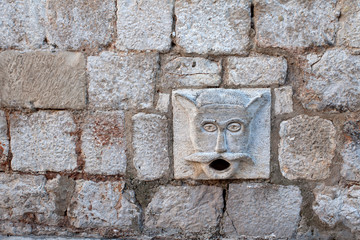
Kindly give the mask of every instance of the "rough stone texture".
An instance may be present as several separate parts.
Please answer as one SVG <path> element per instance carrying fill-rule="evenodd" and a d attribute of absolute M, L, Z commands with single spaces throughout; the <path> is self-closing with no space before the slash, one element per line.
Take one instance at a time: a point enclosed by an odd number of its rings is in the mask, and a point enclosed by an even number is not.
<path fill-rule="evenodd" d="M 143 1 L 132 0 L 128 1 L 117 1 L 117 39 L 116 46 L 121 50 L 152 50 L 165 51 L 170 49 L 173 19 L 173 11 L 174 1 L 170 0 L 161 0 Z"/>
<path fill-rule="evenodd" d="M 0 3 L 0 47 L 5 49 L 10 48 L 25 49 L 38 48 L 42 46 L 45 38 L 45 10 L 46 0 L 2 0 Z"/>
<path fill-rule="evenodd" d="M 279 162 L 281 171 L 284 176 L 289 179 L 309 179 L 313 180 L 324 179 L 328 177 L 330 173 L 330 165 L 335 154 L 336 142 L 335 140 L 336 132 L 335 128 L 331 121 L 316 117 L 312 117 L 305 115 L 300 115 L 287 121 L 283 121 L 280 125 L 280 129 Z"/>
<path fill-rule="evenodd" d="M 246 54 L 249 47 L 249 35 L 251 22 L 250 15 L 250 0 L 241 0 L 209 1 L 205 0 L 191 1 L 181 0 L 175 2 L 176 28 L 176 43 L 188 53 L 211 54 Z"/>
<path fill-rule="evenodd" d="M 47 171 L 63 171 L 76 169 L 77 163 L 77 158 L 75 150 L 75 136 L 76 126 L 70 113 L 63 111 L 49 112 L 51 111 L 40 111 L 32 114 L 15 113 L 10 116 L 11 147 L 13 156 L 11 163 L 12 169 L 18 171 L 44 172 Z"/>
<path fill-rule="evenodd" d="M 158 68 L 158 54 L 154 53 L 121 53 L 103 52 L 98 56 L 92 56 L 88 57 L 88 62 L 87 67 L 89 74 L 89 103 L 92 108 L 101 109 L 119 109 L 135 108 L 140 109 L 149 108 L 153 106 L 154 93 L 156 72 Z"/>
<path fill-rule="evenodd" d="M 216 226 L 218 225 L 223 206 L 222 189 L 218 187 L 210 186 L 161 186 L 147 207 L 145 213 L 145 227 L 149 229 L 154 229 L 172 232 L 180 231 L 187 233 L 193 232 L 202 233 L 209 233 L 214 232 Z"/>
<path fill-rule="evenodd" d="M 227 237 L 239 237 L 240 235 L 253 236 L 258 236 L 263 237 L 267 235 L 272 235 L 273 239 L 281 239 L 279 238 L 293 239 L 292 236 L 296 230 L 300 219 L 300 209 L 302 200 L 301 193 L 298 187 L 292 186 L 285 186 L 254 183 L 245 183 L 241 184 L 230 184 L 229 189 L 229 194 L 225 216 L 224 231 Z"/>
<path fill-rule="evenodd" d="M 124 182 L 99 182 L 97 183 L 92 181 L 78 180 L 76 182 L 75 193 L 72 198 L 70 206 L 68 210 L 68 214 L 71 225 L 72 225 L 78 228 L 99 227 L 112 227 L 123 230 L 130 230 L 136 228 L 138 219 L 140 216 L 139 209 L 135 202 L 135 196 L 133 191 L 124 191 Z"/>
<path fill-rule="evenodd" d="M 5 160 L 6 162 L 8 156 L 9 146 L 8 130 L 7 122 L 5 112 L 4 112 L 0 110 L 0 170 L 1 168 L 1 164 L 5 163 Z"/>
<path fill-rule="evenodd" d="M 85 59 L 81 53 L 59 52 L 61 53 L 33 52 L 22 53 L 14 51 L 5 51 L 0 54 L 0 105 L 10 107 L 43 108 L 54 108 L 58 109 L 69 108 L 79 109 L 85 107 L 86 84 L 85 81 Z"/>
<path fill-rule="evenodd" d="M 159 94 L 159 98 L 156 106 L 156 110 L 160 111 L 160 112 L 164 113 L 168 112 L 169 108 L 170 98 L 170 94 L 160 93 Z"/>
<path fill-rule="evenodd" d="M 285 58 L 281 57 L 259 56 L 253 57 L 231 57 L 227 58 L 227 68 L 225 72 L 225 80 L 227 84 L 235 86 L 265 86 L 280 85 L 284 84 L 286 76 L 287 70 L 287 62 Z"/>
<path fill-rule="evenodd" d="M 176 57 L 171 56 L 163 58 L 162 62 L 162 66 L 161 81 L 162 86 L 166 88 L 189 87 L 197 87 L 218 86 L 221 82 L 221 62 L 212 61 L 208 59 L 197 57 Z"/>
<path fill-rule="evenodd" d="M 154 114 L 139 113 L 132 117 L 133 123 L 133 144 L 134 154 L 133 161 L 139 178 L 143 180 L 152 180 L 160 178 L 167 174 L 168 175 L 170 163 L 168 149 L 168 126 L 166 117 Z"/>
<path fill-rule="evenodd" d="M 126 168 L 126 146 L 124 124 L 124 113 L 115 111 L 113 112 L 108 112 L 98 111 L 84 116 L 85 120 L 85 124 L 82 128 L 82 151 L 85 162 L 85 172 L 93 174 L 103 174 L 108 175 L 125 174 Z"/>
<path fill-rule="evenodd" d="M 173 110 L 174 154 L 174 176 L 178 179 L 186 178 L 201 179 L 207 179 L 242 178 L 247 179 L 268 178 L 270 170 L 270 120 L 271 94 L 269 89 L 212 89 L 192 90 L 192 89 L 174 91 L 172 95 Z M 212 169 L 212 162 L 218 159 L 224 159 L 231 165 L 223 171 L 216 171 Z M 210 133 L 204 129 L 205 124 L 198 121 L 222 125 Z M 235 122 L 240 126 L 240 130 L 236 132 L 229 130 L 230 123 Z M 218 128 L 223 132 L 217 131 Z"/>
<path fill-rule="evenodd" d="M 359 48 L 360 46 L 360 5 L 358 0 L 342 0 L 341 12 L 340 25 L 339 30 L 337 34 L 339 44 L 344 45 L 351 47 Z"/>
<path fill-rule="evenodd" d="M 263 47 L 298 48 L 314 46 L 332 45 L 335 41 L 335 35 L 337 27 L 337 17 L 335 8 L 337 0 L 322 0 L 306 1 L 258 0 L 254 0 L 254 10 L 256 35 L 255 39 L 258 46 Z"/>
<path fill-rule="evenodd" d="M 356 185 L 350 187 L 328 186 L 322 186 L 324 185 L 318 187 L 314 190 L 315 200 L 313 204 L 313 209 L 322 222 L 327 223 L 330 227 L 334 227 L 336 223 L 342 223 L 346 226 L 350 228 L 352 232 L 359 234 L 360 232 L 360 207 L 359 203 L 360 199 L 360 186 Z"/>
<path fill-rule="evenodd" d="M 360 120 L 356 121 L 349 121 L 344 124 L 345 141 L 344 146 L 342 150 L 341 155 L 343 159 L 343 164 L 341 174 L 346 180 L 355 181 L 360 181 Z"/>
<path fill-rule="evenodd" d="M 49 43 L 53 44 L 62 49 L 79 49 L 85 47 L 93 48 L 109 44 L 112 40 L 114 32 L 115 20 L 115 8 L 116 10 L 115 1 L 109 0 L 94 0 L 90 1 L 86 0 L 68 0 L 64 1 L 52 0 L 47 0 L 46 8 L 47 26 L 47 35 Z"/>
<path fill-rule="evenodd" d="M 274 89 L 275 99 L 274 108 L 275 114 L 282 114 L 289 113 L 293 112 L 293 103 L 292 99 L 293 95 L 293 91 L 291 86 L 284 86 L 286 87 L 276 88 Z"/>
<path fill-rule="evenodd" d="M 360 70 L 360 56 L 351 55 L 347 50 L 339 49 L 332 49 L 325 52 L 326 53 L 322 56 L 307 55 L 308 65 L 305 70 L 306 74 L 305 83 L 302 89 L 299 89 L 300 96 L 303 106 L 309 109 L 316 110 L 328 110 L 347 111 L 345 110 L 355 111 L 360 109 L 360 82 L 359 78 Z"/>
<path fill-rule="evenodd" d="M 54 179 L 47 182 L 44 176 L 9 174 L 2 173 L 0 176 L 0 220 L 6 220 L 28 222 L 41 224 L 54 225 L 62 218 L 56 214 L 56 208 L 57 210 L 55 189 L 57 185 L 57 180 Z"/>

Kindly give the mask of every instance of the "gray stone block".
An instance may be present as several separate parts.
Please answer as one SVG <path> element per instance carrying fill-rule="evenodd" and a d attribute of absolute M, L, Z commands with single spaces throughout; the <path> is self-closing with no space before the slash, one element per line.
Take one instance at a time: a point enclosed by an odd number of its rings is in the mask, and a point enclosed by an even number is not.
<path fill-rule="evenodd" d="M 298 48 L 302 48 L 316 46 L 331 45 L 335 43 L 335 39 L 337 27 L 337 23 L 336 6 L 337 0 L 294 1 L 286 1 L 276 0 L 270 1 L 254 0 L 254 10 L 256 35 L 255 39 L 258 46 L 263 47 Z"/>
<path fill-rule="evenodd" d="M 219 223 L 223 207 L 222 188 L 211 186 L 161 186 L 147 207 L 145 213 L 145 227 L 148 229 L 169 232 L 195 233 L 202 234 L 209 234 L 214 233 L 216 227 Z"/>
<path fill-rule="evenodd" d="M 344 145 L 341 151 L 341 155 L 343 159 L 343 164 L 341 174 L 346 180 L 353 181 L 360 181 L 360 120 L 356 121 L 347 121 L 344 125 L 344 141 L 345 139 Z"/>
<path fill-rule="evenodd" d="M 356 48 L 360 48 L 360 6 L 358 0 L 348 0 L 342 1 L 341 10 L 340 8 L 341 13 L 341 17 L 339 20 L 340 24 L 339 25 L 339 30 L 337 34 L 337 39 L 340 45 L 344 45 L 350 47 Z"/>
<path fill-rule="evenodd" d="M 138 228 L 137 223 L 140 216 L 140 211 L 138 207 L 135 203 L 135 196 L 133 191 L 124 191 L 124 182 L 98 182 L 79 180 L 76 183 L 75 192 L 72 198 L 70 206 L 68 210 L 68 214 L 71 226 L 78 228 L 112 227 L 121 230 L 132 230 Z"/>
<path fill-rule="evenodd" d="M 202 90 L 178 90 L 173 92 L 173 101 L 174 163 L 174 172 L 175 178 L 212 179 L 241 178 L 248 179 L 269 178 L 270 146 L 270 118 L 271 96 L 269 89 L 204 89 Z"/>
<path fill-rule="evenodd" d="M 305 115 L 301 115 L 283 122 L 280 125 L 280 132 L 279 159 L 280 169 L 285 178 L 292 179 L 304 179 L 317 180 L 329 177 L 332 160 L 335 155 L 336 141 L 336 131 L 334 126 L 331 121 L 317 117 L 312 117 Z"/>
<path fill-rule="evenodd" d="M 171 45 L 171 39 L 173 19 L 173 9 L 174 1 L 170 0 L 161 0 L 143 1 L 132 0 L 128 1 L 117 1 L 117 39 L 116 46 L 121 50 L 137 50 L 141 51 L 148 50 L 166 51 L 170 49 Z"/>
<path fill-rule="evenodd" d="M 281 57 L 259 56 L 253 57 L 227 57 L 227 67 L 225 73 L 225 82 L 230 85 L 235 86 L 250 86 L 254 87 L 259 86 L 275 86 L 284 84 L 287 72 L 287 62 L 285 58 Z"/>
<path fill-rule="evenodd" d="M 0 110 L 0 165 L 4 163 L 7 159 L 9 150 L 9 144 L 8 131 L 8 127 L 5 112 L 4 112 Z"/>
<path fill-rule="evenodd" d="M 176 43 L 188 53 L 211 54 L 247 54 L 249 46 L 249 36 L 251 23 L 250 14 L 250 0 L 234 0 L 215 1 L 211 2 L 206 0 L 192 1 L 181 0 L 175 2 L 176 28 Z"/>
<path fill-rule="evenodd" d="M 256 183 L 244 183 L 240 184 L 230 184 L 229 189 L 229 196 L 227 202 L 227 208 L 225 214 L 224 232 L 227 237 L 235 238 L 245 234 L 247 237 L 256 236 L 263 238 L 270 235 L 277 239 L 291 239 L 297 228 L 300 218 L 300 209 L 302 200 L 301 193 L 298 187 L 292 186 L 285 186 Z"/>
<path fill-rule="evenodd" d="M 11 114 L 10 119 L 11 148 L 13 156 L 11 163 L 12 169 L 16 171 L 38 172 L 55 171 L 65 171 L 74 170 L 77 165 L 77 159 L 75 142 L 76 136 L 75 137 L 76 126 L 70 113 L 63 111 L 49 112 L 51 111 L 40 111 L 32 114 L 17 113 Z"/>
<path fill-rule="evenodd" d="M 28 52 L 22 53 L 14 51 L 5 51 L 0 54 L 0 105 L 8 107 L 41 108 L 49 108 L 62 109 L 66 108 L 77 109 L 85 108 L 86 83 L 85 80 L 85 59 L 81 53 L 61 52 L 57 53 L 41 52 Z"/>
<path fill-rule="evenodd" d="M 282 114 L 289 113 L 293 112 L 293 103 L 292 99 L 293 95 L 293 91 L 291 86 L 284 86 L 286 87 L 276 88 L 274 89 L 275 99 L 274 108 L 275 114 Z"/>
<path fill-rule="evenodd" d="M 134 155 L 133 160 L 139 179 L 146 180 L 153 180 L 161 178 L 169 173 L 169 167 L 170 163 L 168 149 L 168 125 L 166 117 L 160 115 L 152 114 L 139 113 L 132 117 L 133 123 L 133 143 Z"/>
<path fill-rule="evenodd" d="M 158 61 L 159 57 L 157 53 L 121 53 L 103 52 L 98 56 L 92 56 L 88 57 L 87 67 L 89 75 L 89 103 L 92 108 L 99 109 L 122 109 L 135 108 L 140 109 L 151 108 L 153 105 L 156 73 L 158 69 Z"/>
<path fill-rule="evenodd" d="M 124 113 L 119 111 L 103 112 L 105 111 L 98 111 L 87 114 L 83 117 L 85 122 L 82 128 L 82 134 L 81 138 L 82 142 L 82 151 L 85 162 L 85 172 L 92 174 L 114 175 L 119 174 L 125 174 L 126 168 L 126 142 L 124 124 Z"/>

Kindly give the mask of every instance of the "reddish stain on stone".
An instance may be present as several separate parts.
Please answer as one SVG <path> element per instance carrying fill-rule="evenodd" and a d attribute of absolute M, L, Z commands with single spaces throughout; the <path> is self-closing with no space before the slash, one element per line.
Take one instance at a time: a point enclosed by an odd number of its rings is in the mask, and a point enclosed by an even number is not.
<path fill-rule="evenodd" d="M 95 139 L 96 143 L 103 146 L 111 145 L 112 144 L 116 141 L 117 143 L 121 143 L 121 140 L 123 137 L 124 128 L 122 123 L 117 120 L 113 118 L 109 118 L 111 119 L 100 119 L 102 120 L 96 119 L 94 122 L 93 132 Z"/>

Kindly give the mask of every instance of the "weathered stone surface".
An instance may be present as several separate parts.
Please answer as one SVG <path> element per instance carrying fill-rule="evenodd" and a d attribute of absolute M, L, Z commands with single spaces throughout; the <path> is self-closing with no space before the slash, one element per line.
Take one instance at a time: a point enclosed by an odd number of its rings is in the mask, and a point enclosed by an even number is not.
<path fill-rule="evenodd" d="M 37 221 L 36 222 L 41 224 L 54 225 L 62 218 L 54 212 L 56 212 L 56 194 L 55 196 L 56 178 L 47 182 L 44 176 L 9 174 L 2 173 L 4 174 L 0 174 L 0 219 L 5 220 L 31 222 Z"/>
<path fill-rule="evenodd" d="M 153 106 L 154 93 L 156 72 L 158 68 L 158 54 L 154 53 L 146 53 L 142 54 L 132 53 L 122 53 L 118 54 L 110 52 L 103 52 L 98 56 L 92 56 L 88 57 L 88 62 L 87 67 L 89 74 L 89 103 L 92 108 L 101 109 L 119 109 L 135 108 L 140 109 L 149 108 Z"/>
<path fill-rule="evenodd" d="M 299 188 L 294 186 L 285 186 L 254 183 L 244 183 L 242 184 L 230 184 L 229 189 L 229 194 L 225 216 L 224 233 L 229 237 L 239 237 L 240 235 L 253 236 L 258 236 L 262 237 L 268 235 L 272 235 L 276 239 L 286 238 L 290 240 L 296 230 L 300 219 L 300 210 L 302 199 Z"/>
<path fill-rule="evenodd" d="M 335 41 L 335 35 L 337 27 L 337 17 L 335 8 L 337 0 L 294 1 L 273 0 L 273 1 L 254 0 L 256 39 L 257 44 L 261 47 L 299 48 L 314 46 L 332 45 Z"/>
<path fill-rule="evenodd" d="M 173 1 L 169 0 L 161 0 L 143 1 L 131 0 L 129 1 L 117 1 L 117 39 L 116 46 L 121 50 L 152 50 L 165 51 L 170 49 L 171 44 L 171 40 L 173 17 Z"/>
<path fill-rule="evenodd" d="M 271 94 L 269 89 L 214 89 L 192 90 L 175 90 L 172 95 L 173 110 L 174 154 L 174 174 L 177 179 L 187 178 L 200 179 L 215 179 L 238 178 L 252 179 L 269 177 L 270 145 L 270 120 Z"/>
<path fill-rule="evenodd" d="M 284 84 L 286 76 L 287 70 L 287 62 L 285 58 L 281 57 L 259 56 L 253 57 L 227 57 L 227 68 L 225 72 L 225 80 L 227 84 L 235 86 L 263 86 L 280 85 Z"/>
<path fill-rule="evenodd" d="M 223 206 L 222 189 L 218 187 L 210 186 L 161 186 L 147 207 L 145 213 L 145 227 L 149 229 L 154 229 L 168 231 L 181 231 L 187 233 L 194 232 L 201 233 L 214 232 L 216 226 L 218 225 Z"/>
<path fill-rule="evenodd" d="M 162 61 L 162 66 L 164 66 L 162 69 L 161 83 L 163 87 L 167 88 L 188 87 L 197 87 L 218 86 L 221 82 L 221 62 L 212 61 L 208 59 L 197 57 L 176 57 L 171 56 L 165 57 Z"/>
<path fill-rule="evenodd" d="M 116 111 L 108 112 L 98 111 L 84 116 L 85 120 L 85 123 L 82 129 L 82 152 L 84 156 L 85 164 L 85 171 L 92 174 L 103 174 L 107 175 L 124 174 L 126 170 L 126 146 L 124 124 L 124 113 Z"/>
<path fill-rule="evenodd" d="M 360 233 L 360 207 L 359 203 L 360 199 L 360 186 L 356 185 L 349 187 L 339 187 L 325 186 L 321 185 L 314 190 L 315 200 L 313 204 L 313 211 L 317 214 L 321 221 L 327 224 L 331 227 L 334 227 L 336 223 L 340 222 L 351 229 L 352 232 Z"/>
<path fill-rule="evenodd" d="M 170 163 L 168 149 L 168 126 L 166 117 L 154 114 L 139 113 L 132 117 L 133 123 L 133 145 L 134 153 L 133 162 L 138 174 L 138 178 L 145 180 L 152 180 L 160 178 L 167 174 L 168 175 Z"/>
<path fill-rule="evenodd" d="M 160 112 L 164 113 L 168 112 L 170 100 L 170 94 L 160 93 L 159 94 L 159 98 L 156 106 L 156 110 L 160 111 Z"/>
<path fill-rule="evenodd" d="M 175 3 L 176 27 L 176 43 L 188 53 L 211 54 L 243 54 L 247 53 L 249 46 L 249 35 L 251 22 L 250 15 L 250 0 L 244 0 L 206 1 L 207 0 L 190 1 L 182 0 Z"/>
<path fill-rule="evenodd" d="M 337 34 L 338 40 L 341 45 L 345 45 L 351 47 L 359 48 L 360 46 L 360 5 L 358 0 L 348 0 L 342 1 L 341 12 L 340 24 L 339 30 Z"/>
<path fill-rule="evenodd" d="M 284 86 L 286 87 L 276 88 L 274 89 L 275 97 L 275 105 L 274 103 L 275 114 L 282 114 L 289 113 L 293 112 L 293 100 L 292 102 L 293 91 L 291 86 Z"/>
<path fill-rule="evenodd" d="M 74 133 L 76 130 L 76 126 L 70 113 L 63 111 L 49 112 L 51 111 L 40 111 L 32 114 L 15 113 L 10 116 L 11 147 L 13 156 L 11 163 L 12 169 L 18 171 L 44 172 L 47 171 L 63 171 L 76 169 L 77 164 L 77 158 L 75 150 L 75 138 Z"/>
<path fill-rule="evenodd" d="M 331 121 L 317 117 L 312 117 L 305 115 L 300 115 L 284 122 L 280 123 L 280 131 L 279 162 L 281 171 L 284 176 L 289 179 L 309 179 L 313 180 L 324 179 L 328 177 L 330 173 L 330 166 L 335 153 L 336 143 L 335 139 L 336 131 L 334 126 Z"/>
<path fill-rule="evenodd" d="M 45 38 L 45 10 L 46 0 L 2 0 L 0 3 L 0 47 L 5 49 L 10 48 L 25 49 L 38 48 L 42 46 Z"/>
<path fill-rule="evenodd" d="M 358 121 L 350 121 L 346 122 L 344 126 L 345 140 L 344 146 L 342 150 L 341 155 L 343 159 L 343 164 L 341 174 L 346 180 L 355 181 L 360 181 L 360 120 Z"/>
<path fill-rule="evenodd" d="M 72 198 L 70 206 L 68 210 L 68 214 L 71 225 L 72 225 L 78 228 L 99 227 L 112 227 L 123 230 L 130 230 L 137 227 L 138 218 L 140 217 L 139 209 L 135 202 L 135 196 L 133 191 L 124 191 L 124 182 L 99 182 L 97 183 L 92 181 L 78 180 L 76 183 L 75 192 Z"/>
<path fill-rule="evenodd" d="M 0 54 L 0 105 L 11 107 L 42 108 L 54 108 L 58 109 L 69 108 L 79 109 L 85 107 L 86 84 L 85 81 L 85 60 L 82 54 L 78 53 L 62 52 L 58 53 L 38 52 L 32 52 L 22 53 L 14 51 L 5 51 Z"/>
<path fill-rule="evenodd" d="M 347 111 L 345 110 L 355 111 L 360 109 L 360 81 L 359 77 L 360 71 L 360 56 L 351 55 L 347 50 L 339 49 L 332 49 L 325 52 L 326 53 L 322 56 L 307 55 L 308 62 L 308 66 L 305 70 L 307 74 L 305 80 L 304 86 L 299 91 L 303 106 L 309 109 L 320 110 L 328 110 Z"/>
<path fill-rule="evenodd" d="M 51 0 L 47 0 L 46 8 L 47 26 L 47 35 L 49 43 L 53 44 L 62 49 L 79 49 L 84 47 L 97 48 L 95 47 L 103 46 L 111 42 L 114 33 L 115 19 L 116 18 L 115 13 L 116 6 L 114 1 L 92 0 L 93 1 L 83 0 L 69 0 L 65 1 Z"/>
<path fill-rule="evenodd" d="M 8 130 L 7 122 L 5 112 L 4 112 L 0 110 L 0 165 L 4 163 L 7 159 L 8 156 L 9 146 Z M 1 170 L 1 165 L 0 168 Z"/>

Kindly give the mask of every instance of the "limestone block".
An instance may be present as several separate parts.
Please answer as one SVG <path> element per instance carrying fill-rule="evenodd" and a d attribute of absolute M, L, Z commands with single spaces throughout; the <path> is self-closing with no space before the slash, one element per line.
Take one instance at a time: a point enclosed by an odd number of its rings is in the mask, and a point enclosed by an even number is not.
<path fill-rule="evenodd" d="M 272 1 L 254 0 L 254 10 L 256 35 L 255 39 L 258 46 L 263 47 L 298 48 L 302 48 L 314 46 L 332 45 L 335 41 L 335 35 L 337 28 L 337 16 L 335 8 L 337 0 L 294 1 L 273 0 Z"/>
<path fill-rule="evenodd" d="M 360 5 L 358 0 L 347 0 L 342 2 L 340 23 L 339 30 L 337 34 L 338 40 L 341 45 L 343 45 L 356 48 L 360 48 Z"/>
<path fill-rule="evenodd" d="M 131 0 L 129 1 L 117 1 L 117 39 L 116 46 L 121 50 L 137 50 L 141 51 L 146 50 L 151 50 L 166 51 L 170 49 L 171 45 L 171 39 L 173 19 L 173 9 L 174 1 L 170 0 L 161 0 L 143 1 Z"/>
<path fill-rule="evenodd" d="M 304 107 L 309 109 L 321 111 L 324 110 L 336 110 L 341 112 L 349 110 L 350 111 L 355 111 L 360 109 L 360 81 L 359 77 L 360 71 L 360 56 L 351 55 L 347 50 L 339 49 L 332 49 L 325 52 L 326 53 L 322 56 L 307 55 L 308 65 L 305 69 L 306 74 L 304 87 L 299 90 L 300 98 Z M 312 60 L 317 58 L 317 60 Z"/>
<path fill-rule="evenodd" d="M 114 1 L 110 0 L 94 0 L 90 1 L 86 0 L 68 0 L 64 1 L 52 0 L 47 0 L 46 11 L 47 35 L 49 43 L 53 44 L 62 49 L 78 49 L 86 47 L 94 48 L 106 45 L 110 43 L 114 34 L 114 29 L 116 16 L 115 11 L 116 7 Z"/>
<path fill-rule="evenodd" d="M 124 182 L 98 182 L 79 180 L 76 183 L 75 192 L 72 198 L 68 213 L 70 224 L 77 228 L 113 227 L 122 230 L 128 230 L 133 229 L 137 226 L 137 222 L 140 216 L 139 209 L 135 202 L 135 196 L 133 191 L 124 191 Z"/>
<path fill-rule="evenodd" d="M 106 112 L 102 111 L 86 114 L 84 121 L 85 122 L 82 128 L 82 134 L 81 138 L 82 142 L 82 151 L 85 161 L 85 172 L 92 174 L 103 174 L 108 175 L 125 174 L 126 168 L 126 144 L 124 124 L 124 113 L 119 111 Z"/>
<path fill-rule="evenodd" d="M 218 86 L 221 82 L 221 62 L 213 61 L 204 58 L 198 57 L 165 57 L 162 61 L 162 67 L 161 82 L 162 86 L 166 88 L 189 87 L 199 87 Z"/>
<path fill-rule="evenodd" d="M 154 229 L 166 231 L 179 231 L 187 233 L 195 232 L 199 234 L 203 233 L 214 232 L 216 226 L 219 224 L 220 216 L 222 214 L 223 202 L 222 194 L 223 190 L 221 188 L 212 186 L 206 186 L 161 186 L 145 210 L 145 227 L 149 229 Z"/>
<path fill-rule="evenodd" d="M 241 178 L 246 179 L 269 178 L 270 146 L 270 120 L 271 94 L 269 89 L 210 89 L 196 90 L 188 89 L 174 91 L 172 95 L 173 108 L 174 156 L 174 174 L 177 179 L 187 178 L 200 179 L 214 179 Z"/>
<path fill-rule="evenodd" d="M 153 103 L 156 73 L 158 69 L 158 54 L 154 53 L 121 53 L 103 52 L 98 56 L 92 56 L 88 57 L 88 62 L 87 67 L 89 75 L 89 103 L 92 108 L 101 109 L 125 109 L 132 108 L 141 109 L 153 107 Z"/>
<path fill-rule="evenodd" d="M 312 117 L 305 115 L 300 115 L 284 122 L 280 123 L 280 129 L 279 162 L 281 171 L 284 176 L 289 179 L 304 179 L 317 180 L 329 177 L 330 171 L 330 165 L 335 154 L 336 142 L 335 140 L 336 132 L 335 128 L 331 121 L 317 117 Z"/>
<path fill-rule="evenodd" d="M 225 82 L 230 85 L 235 86 L 263 86 L 280 85 L 284 84 L 287 72 L 287 62 L 285 58 L 281 57 L 259 56 L 253 57 L 227 57 L 227 69 L 225 72 Z"/>
<path fill-rule="evenodd" d="M 4 112 L 0 110 L 0 165 L 4 163 L 7 159 L 8 155 L 9 147 L 8 128 L 7 123 L 5 112 Z"/>
<path fill-rule="evenodd" d="M 10 48 L 23 49 L 32 49 L 42 47 L 45 37 L 45 14 L 46 0 L 2 0 L 0 3 L 0 48 L 6 49 Z"/>
<path fill-rule="evenodd" d="M 249 46 L 249 34 L 251 25 L 250 12 L 250 0 L 237 0 L 211 1 L 203 0 L 191 1 L 181 0 L 175 2 L 176 28 L 176 43 L 188 53 L 211 54 L 247 54 Z"/>
<path fill-rule="evenodd" d="M 293 112 L 293 103 L 292 99 L 293 95 L 293 91 L 291 86 L 284 86 L 286 87 L 276 88 L 274 89 L 275 99 L 274 110 L 275 108 L 275 114 L 282 114 L 289 113 Z"/>
<path fill-rule="evenodd" d="M 344 124 L 345 142 L 342 150 L 341 155 L 343 159 L 343 164 L 341 174 L 346 180 L 355 181 L 360 181 L 360 121 L 349 121 Z"/>
<path fill-rule="evenodd" d="M 160 111 L 160 112 L 164 113 L 168 112 L 170 100 L 170 94 L 163 93 L 159 93 L 159 98 L 156 106 L 156 110 Z"/>
<path fill-rule="evenodd" d="M 85 107 L 86 86 L 85 73 L 85 59 L 81 53 L 61 52 L 57 53 L 41 52 L 30 52 L 22 53 L 14 51 L 5 51 L 0 54 L 0 105 L 8 107 L 43 108 L 51 108 L 62 109 L 67 108 L 80 109 Z"/>
<path fill-rule="evenodd" d="M 77 156 L 75 150 L 75 142 L 76 138 L 74 134 L 76 130 L 76 126 L 70 113 L 65 111 L 58 111 L 54 112 L 46 111 L 39 111 L 32 114 L 18 113 L 11 114 L 10 121 L 11 148 L 13 156 L 11 163 L 12 169 L 16 171 L 29 171 L 33 172 L 60 171 L 72 170 L 76 168 L 77 164 Z"/>
<path fill-rule="evenodd" d="M 321 221 L 327 224 L 331 227 L 334 227 L 336 223 L 342 223 L 346 226 L 350 228 L 352 232 L 359 234 L 360 232 L 360 223 L 359 219 L 360 211 L 360 207 L 359 203 L 360 199 L 360 186 L 356 185 L 350 187 L 328 186 L 321 185 L 314 190 L 315 200 L 313 204 L 313 209 Z"/>
<path fill-rule="evenodd" d="M 61 218 L 60 216 L 56 214 L 56 196 L 55 191 L 56 183 L 55 179 L 49 181 L 48 182 L 44 176 L 9 174 L 2 173 L 0 176 L 0 220 L 19 221 L 34 221 L 35 218 L 38 223 L 50 225 L 56 225 Z"/>
<path fill-rule="evenodd" d="M 302 199 L 300 189 L 295 186 L 284 186 L 259 183 L 243 183 L 241 184 L 230 184 L 229 189 L 229 193 L 225 215 L 224 231 L 226 236 L 235 238 L 242 235 L 251 236 L 259 236 L 261 239 L 272 234 L 273 239 L 291 239 L 297 228 L 300 218 L 300 211 Z"/>
<path fill-rule="evenodd" d="M 132 117 L 133 123 L 133 144 L 134 154 L 133 161 L 139 178 L 143 180 L 152 180 L 160 178 L 169 173 L 169 167 L 170 163 L 168 149 L 168 125 L 166 117 L 155 114 L 139 113 Z"/>

